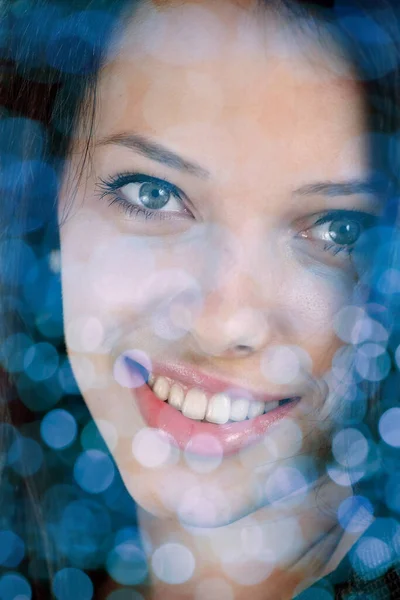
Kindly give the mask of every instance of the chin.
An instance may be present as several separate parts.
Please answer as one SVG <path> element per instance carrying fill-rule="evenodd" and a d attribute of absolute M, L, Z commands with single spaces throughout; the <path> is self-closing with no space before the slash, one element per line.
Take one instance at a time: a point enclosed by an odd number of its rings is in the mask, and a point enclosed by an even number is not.
<path fill-rule="evenodd" d="M 129 492 L 139 508 L 153 516 L 164 521 L 175 521 L 188 528 L 215 529 L 229 525 L 255 513 L 263 504 L 259 498 L 254 498 L 247 492 L 225 489 L 218 485 L 218 477 L 212 480 L 197 477 L 188 471 L 173 469 L 150 473 L 142 469 L 135 476 L 127 477 L 125 472 L 123 476 L 124 482 Z M 243 489 L 251 487 L 244 484 Z"/>

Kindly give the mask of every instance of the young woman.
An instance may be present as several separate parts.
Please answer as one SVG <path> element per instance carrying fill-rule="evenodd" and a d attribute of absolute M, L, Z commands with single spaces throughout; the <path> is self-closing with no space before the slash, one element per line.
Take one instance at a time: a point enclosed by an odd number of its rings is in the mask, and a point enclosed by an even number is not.
<path fill-rule="evenodd" d="M 389 375 L 388 333 L 391 322 L 387 302 L 396 285 L 392 252 L 396 211 L 396 153 L 390 137 L 397 129 L 397 17 L 391 4 L 382 3 L 377 14 L 362 3 L 242 2 L 120 2 L 67 6 L 35 2 L 7 11 L 10 35 L 5 73 L 8 79 L 3 149 L 3 326 L 2 361 L 11 390 L 3 403 L 20 426 L 3 425 L 6 468 L 3 488 L 10 493 L 23 481 L 22 500 L 30 493 L 31 503 L 5 518 L 4 530 L 16 549 L 3 560 L 5 587 L 47 580 L 56 598 L 128 598 L 135 587 L 148 598 L 257 598 L 335 597 L 341 585 L 353 594 L 343 559 L 348 556 L 363 592 L 395 565 L 396 520 L 382 524 L 375 507 L 378 441 L 389 454 L 394 447 L 395 398 L 388 398 L 375 442 L 376 388 Z M 105 569 L 111 580 L 94 588 L 88 573 Z M 389 490 L 378 505 L 398 510 Z M 44 542 L 31 541 L 33 517 Z M 127 492 L 137 505 L 138 531 L 132 504 L 126 503 Z M 391 594 L 382 578 L 379 593 Z M 123 587 L 111 593 L 112 580 Z"/>

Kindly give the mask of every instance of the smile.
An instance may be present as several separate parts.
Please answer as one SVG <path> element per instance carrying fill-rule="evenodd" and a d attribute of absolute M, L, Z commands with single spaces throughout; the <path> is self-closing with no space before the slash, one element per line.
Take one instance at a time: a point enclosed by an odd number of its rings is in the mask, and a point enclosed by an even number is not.
<path fill-rule="evenodd" d="M 145 368 L 127 357 L 125 361 L 130 372 L 143 375 L 143 385 L 132 391 L 142 416 L 149 427 L 161 429 L 168 434 L 172 444 L 183 450 L 206 456 L 212 456 L 216 454 L 231 455 L 248 446 L 261 441 L 270 426 L 286 416 L 301 400 L 300 396 L 285 397 L 265 396 L 266 400 L 256 399 L 250 393 L 231 386 L 187 368 L 162 368 L 163 374 L 145 372 Z M 217 440 L 216 444 L 210 444 L 210 436 Z"/>
<path fill-rule="evenodd" d="M 150 374 L 148 384 L 158 398 L 178 410 L 186 417 L 190 419 L 223 425 L 230 422 L 242 422 L 270 412 L 281 406 L 294 400 L 293 398 L 287 398 L 277 401 L 262 402 L 245 398 L 232 397 L 227 393 L 217 393 L 211 395 L 204 390 L 196 387 L 189 388 L 180 382 L 161 376 Z"/>

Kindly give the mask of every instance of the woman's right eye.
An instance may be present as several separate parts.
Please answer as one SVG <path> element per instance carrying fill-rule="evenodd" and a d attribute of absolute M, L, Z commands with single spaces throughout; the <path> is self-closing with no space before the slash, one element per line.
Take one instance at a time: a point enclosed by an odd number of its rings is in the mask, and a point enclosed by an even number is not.
<path fill-rule="evenodd" d="M 192 214 L 186 207 L 183 193 L 176 186 L 165 180 L 142 174 L 129 173 L 118 175 L 107 180 L 100 180 L 101 198 L 107 197 L 111 200 L 110 205 L 118 204 L 128 216 L 139 216 L 150 219 L 192 218 Z"/>

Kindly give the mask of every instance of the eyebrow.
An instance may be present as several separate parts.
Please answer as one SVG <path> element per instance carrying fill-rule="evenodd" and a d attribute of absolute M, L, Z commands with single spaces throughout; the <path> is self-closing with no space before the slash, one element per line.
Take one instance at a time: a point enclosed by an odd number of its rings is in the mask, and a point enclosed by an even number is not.
<path fill-rule="evenodd" d="M 144 136 L 136 134 L 122 133 L 108 136 L 100 140 L 96 145 L 102 146 L 105 145 L 115 144 L 129 148 L 150 159 L 157 162 L 177 170 L 183 171 L 190 174 L 203 179 L 209 178 L 210 173 L 197 163 L 185 159 L 169 149 L 157 142 L 152 141 Z"/>
<path fill-rule="evenodd" d="M 130 149 L 152 160 L 176 170 L 183 171 L 189 174 L 204 179 L 209 179 L 210 173 L 200 165 L 182 157 L 158 142 L 155 142 L 143 135 L 131 133 L 119 133 L 107 136 L 99 141 L 96 145 L 100 146 L 116 144 Z M 357 195 L 364 195 L 383 196 L 382 184 L 369 180 L 354 179 L 349 181 L 341 182 L 324 181 L 306 184 L 294 190 L 293 194 L 301 197 L 319 195 L 330 197 L 335 197 Z"/>
<path fill-rule="evenodd" d="M 336 182 L 326 181 L 313 183 L 302 186 L 294 191 L 294 195 L 303 196 L 320 195 L 328 197 L 359 195 L 363 195 L 367 194 L 377 196 L 381 196 L 384 192 L 382 183 L 375 182 L 370 180 L 364 180 L 357 179 L 344 182 Z"/>

